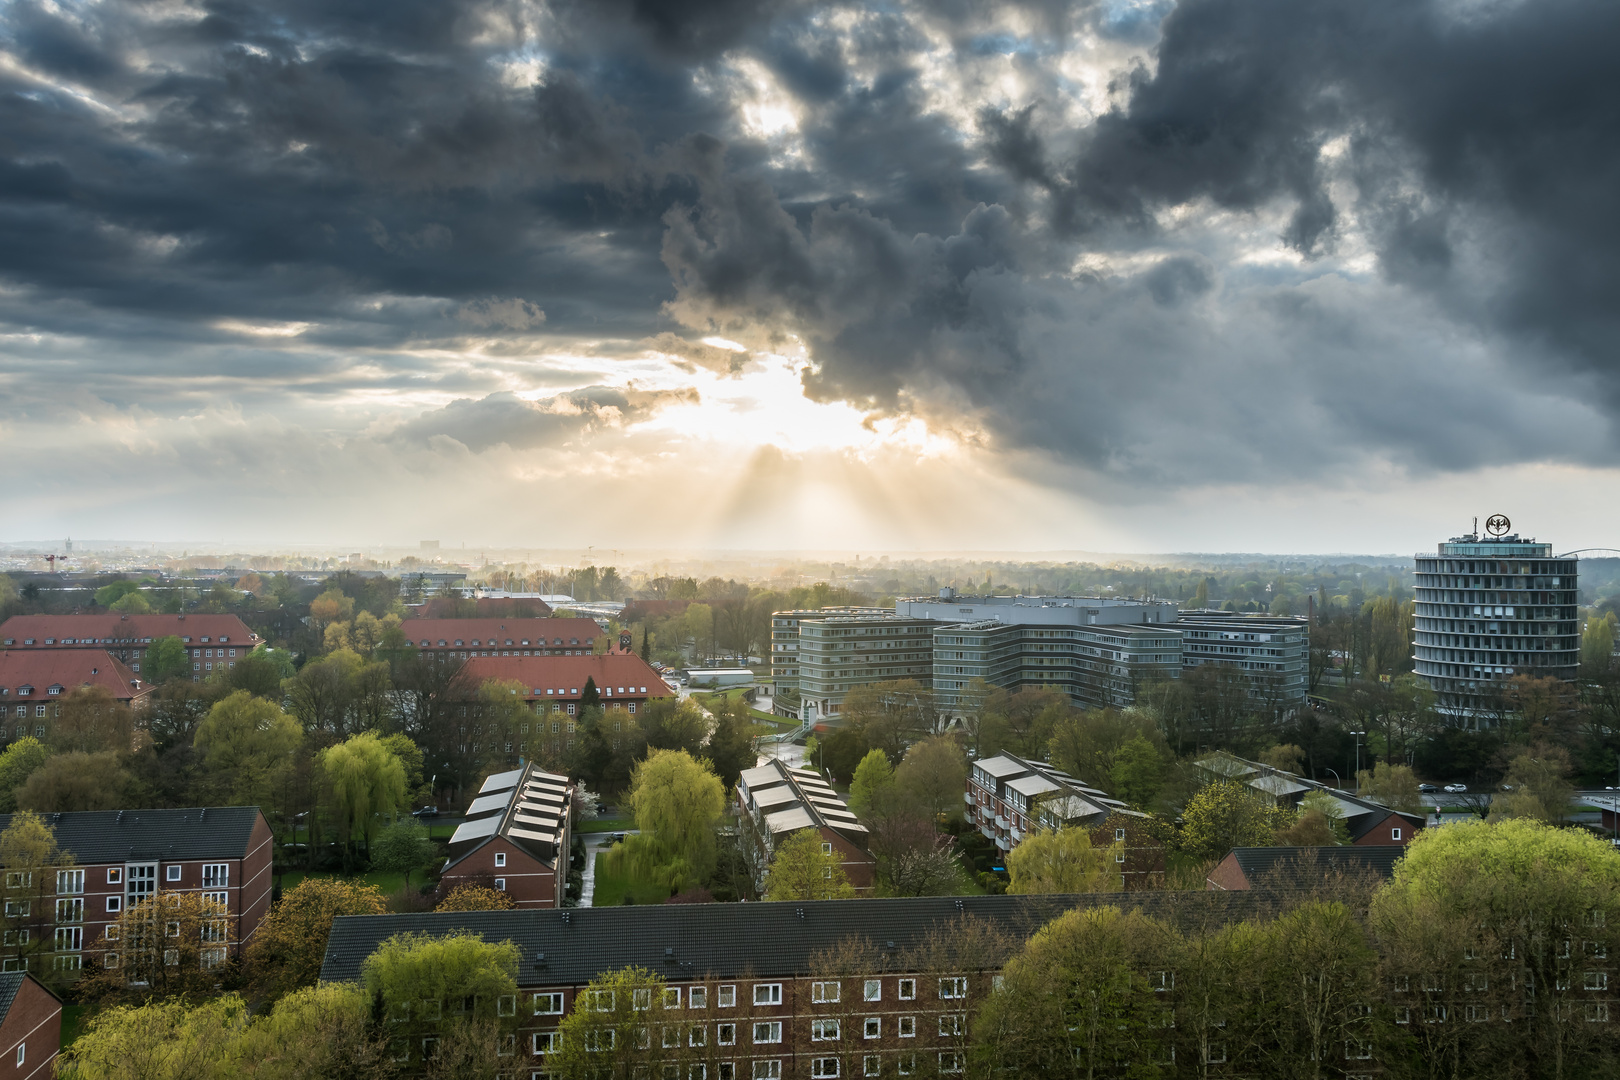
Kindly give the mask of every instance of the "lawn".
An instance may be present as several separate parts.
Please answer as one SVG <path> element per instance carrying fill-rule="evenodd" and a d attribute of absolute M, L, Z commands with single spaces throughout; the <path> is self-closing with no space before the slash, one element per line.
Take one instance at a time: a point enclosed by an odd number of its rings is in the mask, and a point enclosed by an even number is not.
<path fill-rule="evenodd" d="M 797 725 L 773 714 L 750 706 L 750 712 L 757 723 L 769 726 L 778 731 L 787 730 Z M 738 687 L 726 690 L 706 693 L 695 693 L 691 696 L 705 708 L 711 708 L 716 699 L 741 697 L 748 688 Z"/>
<path fill-rule="evenodd" d="M 280 883 L 284 892 L 291 889 L 306 878 L 331 878 L 347 880 L 359 880 L 375 886 L 386 898 L 403 889 L 405 882 L 405 875 L 397 872 L 373 872 L 361 875 L 357 878 L 345 878 L 342 874 L 326 872 L 307 873 L 302 871 L 291 871 L 280 876 Z M 424 880 L 420 872 L 412 875 L 411 883 L 413 887 L 419 886 Z"/>
<path fill-rule="evenodd" d="M 633 819 L 628 817 L 603 817 L 581 822 L 575 829 L 575 833 L 584 834 L 624 831 L 635 828 Z"/>
<path fill-rule="evenodd" d="M 604 853 L 597 853 L 595 867 L 595 883 L 592 907 L 607 907 L 623 905 L 625 896 L 631 896 L 636 904 L 662 904 L 670 895 L 667 886 L 660 883 L 634 879 L 626 875 L 609 872 L 604 861 Z"/>

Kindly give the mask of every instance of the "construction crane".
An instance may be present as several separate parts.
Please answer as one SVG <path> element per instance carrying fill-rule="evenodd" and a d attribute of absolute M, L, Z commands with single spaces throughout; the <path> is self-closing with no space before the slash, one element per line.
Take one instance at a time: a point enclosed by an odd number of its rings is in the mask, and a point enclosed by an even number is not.
<path fill-rule="evenodd" d="M 68 561 L 68 556 L 56 553 L 25 553 L 17 557 L 26 558 L 37 558 L 47 561 L 51 568 L 49 572 L 56 573 L 56 562 L 60 560 L 65 563 Z"/>

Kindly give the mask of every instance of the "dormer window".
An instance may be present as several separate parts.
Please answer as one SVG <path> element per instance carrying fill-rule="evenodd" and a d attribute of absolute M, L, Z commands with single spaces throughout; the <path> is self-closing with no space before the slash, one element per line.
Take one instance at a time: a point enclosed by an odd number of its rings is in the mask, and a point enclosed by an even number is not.
<path fill-rule="evenodd" d="M 31 696 L 33 688 L 29 685 L 25 685 L 18 688 L 18 696 Z"/>
<path fill-rule="evenodd" d="M 187 643 L 191 642 L 191 636 L 182 636 L 181 638 L 182 642 Z"/>
<path fill-rule="evenodd" d="M 32 645 L 35 643 L 35 639 L 31 638 L 27 638 L 29 639 L 25 639 L 25 645 Z"/>
<path fill-rule="evenodd" d="M 45 644 L 48 645 L 55 644 L 56 642 L 54 638 L 45 638 Z"/>
<path fill-rule="evenodd" d="M 221 636 L 218 640 L 222 643 L 228 642 L 229 638 L 225 636 Z"/>
<path fill-rule="evenodd" d="M 457 647 L 463 646 L 464 642 L 460 639 L 456 639 L 454 643 Z"/>
<path fill-rule="evenodd" d="M 210 636 L 202 636 L 200 640 L 204 643 L 208 643 L 210 640 Z"/>

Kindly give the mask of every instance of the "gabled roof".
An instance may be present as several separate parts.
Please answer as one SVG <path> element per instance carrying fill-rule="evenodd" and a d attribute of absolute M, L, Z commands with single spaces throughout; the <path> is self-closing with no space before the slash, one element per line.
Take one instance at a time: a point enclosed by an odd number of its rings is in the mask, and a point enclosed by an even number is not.
<path fill-rule="evenodd" d="M 545 699 L 580 700 L 588 678 L 593 680 L 604 702 L 633 696 L 638 699 L 676 696 L 666 682 L 644 661 L 634 654 L 614 654 L 580 656 L 478 657 L 467 659 L 463 671 L 474 686 L 492 680 L 515 681 L 524 687 L 526 700 Z"/>
<path fill-rule="evenodd" d="M 1108 906 L 1141 911 L 1183 925 L 1200 925 L 1211 918 L 1232 923 L 1263 911 L 1272 898 L 1264 892 L 1148 892 L 1087 895 L 932 897 L 733 904 L 700 904 L 342 917 L 334 920 L 321 975 L 324 982 L 357 981 L 363 961 L 387 938 L 406 931 L 441 935 L 462 929 L 490 942 L 513 941 L 520 949 L 519 985 L 582 985 L 603 972 L 639 965 L 676 980 L 708 976 L 782 978 L 810 973 L 812 956 L 851 936 L 870 940 L 899 971 L 906 952 L 935 930 L 966 916 L 989 920 L 1021 939 L 1069 909 Z M 995 956 L 987 966 L 1000 966 L 1006 957 Z"/>
<path fill-rule="evenodd" d="M 166 861 L 241 858 L 247 854 L 256 822 L 262 820 L 258 806 L 71 812 L 40 815 L 53 829 L 58 847 L 71 852 L 80 864 L 116 863 L 144 859 Z M 9 826 L 13 815 L 0 813 L 0 832 Z"/>
<path fill-rule="evenodd" d="M 563 849 L 566 841 L 568 812 L 567 797 L 571 783 L 567 777 L 545 772 L 531 761 L 522 770 L 492 775 L 483 786 L 486 791 L 493 787 L 498 789 L 474 801 L 466 818 L 453 834 L 449 844 L 450 855 L 444 866 L 446 871 L 497 836 L 503 837 L 546 865 L 555 865 L 567 856 Z"/>
<path fill-rule="evenodd" d="M 502 649 L 534 647 L 556 648 L 585 647 L 587 642 L 605 633 L 594 620 L 586 618 L 414 618 L 403 622 L 401 629 L 411 643 L 421 648 L 457 648 Z"/>
<path fill-rule="evenodd" d="M 0 705 L 24 701 L 42 701 L 68 694 L 84 686 L 102 687 L 120 701 L 131 702 L 151 692 L 152 687 L 105 650 L 70 648 L 57 649 L 11 649 L 0 651 Z M 53 687 L 59 688 L 56 695 L 49 693 Z"/>
<path fill-rule="evenodd" d="M 742 772 L 737 789 L 738 799 L 745 811 L 763 818 L 764 825 L 772 834 L 780 835 L 808 828 L 829 828 L 862 848 L 866 847 L 869 831 L 848 808 L 842 797 L 814 770 L 792 768 L 773 758 L 765 765 Z"/>
<path fill-rule="evenodd" d="M 998 756 L 974 762 L 974 766 L 997 778 L 1019 775 L 1028 771 L 1027 767 L 1021 762 L 1005 755 Z"/>
<path fill-rule="evenodd" d="M 42 648 L 141 645 L 166 636 L 189 638 L 191 644 L 211 644 L 224 643 L 252 648 L 262 641 L 238 616 L 229 614 L 122 614 L 108 612 L 96 614 L 44 615 L 15 615 L 0 625 L 0 640 L 9 648 Z"/>
<path fill-rule="evenodd" d="M 1388 879 L 1392 874 L 1394 866 L 1406 853 L 1406 847 L 1399 845 L 1370 845 L 1366 846 L 1301 847 L 1258 847 L 1233 849 L 1227 858 L 1234 860 L 1251 886 L 1275 871 L 1286 872 L 1302 862 L 1307 867 L 1314 862 L 1325 870 L 1370 871 L 1382 879 Z"/>
<path fill-rule="evenodd" d="M 0 973 L 0 1023 L 4 1022 L 24 982 L 33 978 L 35 985 L 60 1003 L 61 999 L 47 986 L 26 972 Z"/>

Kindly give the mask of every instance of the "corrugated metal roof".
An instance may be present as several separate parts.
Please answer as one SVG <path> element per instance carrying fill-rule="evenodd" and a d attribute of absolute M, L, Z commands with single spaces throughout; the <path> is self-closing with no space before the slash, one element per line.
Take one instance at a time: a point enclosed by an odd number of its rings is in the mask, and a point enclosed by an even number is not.
<path fill-rule="evenodd" d="M 53 830 L 59 847 L 72 853 L 79 864 L 120 863 L 133 859 L 188 860 L 216 858 L 243 858 L 247 853 L 255 823 L 260 817 L 258 806 L 240 807 L 72 812 L 40 815 Z M 13 815 L 0 815 L 0 832 L 9 826 Z"/>
<path fill-rule="evenodd" d="M 1182 925 L 1197 926 L 1209 920 L 1233 922 L 1263 911 L 1273 898 L 1264 892 L 1156 892 L 1090 895 L 949 897 L 730 904 L 693 904 L 571 909 L 341 917 L 334 921 L 321 976 L 327 982 L 358 980 L 363 961 L 386 939 L 401 932 L 448 933 L 465 930 L 487 941 L 513 941 L 522 951 L 519 985 L 582 985 L 604 972 L 639 964 L 674 980 L 701 977 L 789 977 L 809 973 L 811 956 L 851 936 L 867 938 L 899 964 L 904 953 L 931 932 L 964 916 L 990 920 L 1021 939 L 1069 909 L 1108 906 L 1139 910 Z"/>

